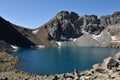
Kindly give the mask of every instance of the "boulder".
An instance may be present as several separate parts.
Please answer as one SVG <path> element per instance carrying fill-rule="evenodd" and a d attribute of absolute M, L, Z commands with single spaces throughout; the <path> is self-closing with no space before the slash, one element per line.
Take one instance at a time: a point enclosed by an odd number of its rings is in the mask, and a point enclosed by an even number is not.
<path fill-rule="evenodd" d="M 104 62 L 104 67 L 105 65 L 108 69 L 112 69 L 114 67 L 118 67 L 119 66 L 119 62 L 118 62 L 114 59 L 111 57 L 109 57 L 105 59 Z"/>

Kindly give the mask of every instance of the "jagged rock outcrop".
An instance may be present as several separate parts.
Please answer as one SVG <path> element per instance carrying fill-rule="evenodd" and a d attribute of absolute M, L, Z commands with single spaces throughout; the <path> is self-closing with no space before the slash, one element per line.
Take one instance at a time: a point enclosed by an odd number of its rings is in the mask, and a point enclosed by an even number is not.
<path fill-rule="evenodd" d="M 120 12 L 116 12 L 111 15 L 103 16 L 100 18 L 100 22 L 101 26 L 104 26 L 105 28 L 109 25 L 111 25 L 120 24 Z"/>
<path fill-rule="evenodd" d="M 103 29 L 104 30 L 105 29 L 101 26 L 100 25 L 100 21 L 97 17 L 96 15 L 86 15 L 80 18 L 83 18 L 83 25 L 81 26 L 83 29 L 84 30 L 90 34 L 94 34 L 97 35 L 101 33 Z"/>

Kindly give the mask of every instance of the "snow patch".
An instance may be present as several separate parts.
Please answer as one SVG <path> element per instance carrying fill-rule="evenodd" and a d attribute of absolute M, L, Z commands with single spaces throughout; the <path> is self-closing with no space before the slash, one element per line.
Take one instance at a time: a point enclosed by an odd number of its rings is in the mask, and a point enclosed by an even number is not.
<path fill-rule="evenodd" d="M 45 46 L 43 45 L 37 45 L 38 48 L 45 48 Z"/>
<path fill-rule="evenodd" d="M 77 39 L 73 39 L 74 43 Z"/>
<path fill-rule="evenodd" d="M 69 40 L 74 42 L 78 39 L 75 38 L 70 38 Z"/>
<path fill-rule="evenodd" d="M 37 34 L 39 30 L 35 30 L 31 32 L 34 34 Z"/>
<path fill-rule="evenodd" d="M 58 46 L 61 47 L 61 42 L 57 42 Z"/>
<path fill-rule="evenodd" d="M 97 35 L 92 35 L 92 38 L 96 40 L 98 40 L 98 39 L 103 33 L 102 31 L 101 34 Z"/>
<path fill-rule="evenodd" d="M 120 38 L 118 38 L 115 36 L 111 36 L 112 40 L 111 42 L 120 42 Z"/>
<path fill-rule="evenodd" d="M 88 35 L 94 39 L 98 41 L 98 37 L 99 37 L 103 34 L 101 33 L 102 34 L 95 36 L 97 35 L 91 35 L 87 32 L 83 30 L 82 29 L 82 33 L 84 33 Z"/>
<path fill-rule="evenodd" d="M 117 40 L 116 36 L 111 36 L 112 40 Z"/>
<path fill-rule="evenodd" d="M 92 35 L 92 38 L 96 40 L 98 40 L 98 37 L 94 35 Z"/>
<path fill-rule="evenodd" d="M 10 45 L 15 51 L 19 49 L 17 46 L 11 45 Z"/>
<path fill-rule="evenodd" d="M 89 33 L 83 30 L 82 29 L 82 33 L 89 34 Z"/>
<path fill-rule="evenodd" d="M 45 48 L 45 46 L 43 45 L 38 45 L 34 46 L 31 46 L 31 48 Z"/>

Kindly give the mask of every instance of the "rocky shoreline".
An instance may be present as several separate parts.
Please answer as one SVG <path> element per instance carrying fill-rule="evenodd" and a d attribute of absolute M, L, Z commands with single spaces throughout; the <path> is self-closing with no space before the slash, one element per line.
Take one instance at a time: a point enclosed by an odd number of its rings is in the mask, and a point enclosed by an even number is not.
<path fill-rule="evenodd" d="M 59 74 L 53 75 L 45 75 L 43 76 L 31 74 L 26 72 L 20 71 L 14 68 L 16 67 L 14 67 L 18 62 L 19 61 L 18 57 L 12 56 L 11 54 L 5 53 L 0 53 L 0 80 L 119 80 L 120 78 L 120 52 L 119 52 L 113 57 L 109 57 L 105 59 L 104 59 L 103 63 L 99 64 L 95 64 L 92 69 L 81 72 L 80 72 L 76 70 L 72 73 Z"/>

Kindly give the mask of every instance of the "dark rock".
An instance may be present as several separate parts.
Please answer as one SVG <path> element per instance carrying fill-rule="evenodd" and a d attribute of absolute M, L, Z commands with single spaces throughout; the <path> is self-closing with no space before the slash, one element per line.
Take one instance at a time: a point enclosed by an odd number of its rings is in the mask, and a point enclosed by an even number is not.
<path fill-rule="evenodd" d="M 96 15 L 85 15 L 84 17 L 83 15 L 84 22 L 84 26 L 87 26 L 89 24 L 99 24 L 99 20 L 98 20 Z"/>
<path fill-rule="evenodd" d="M 107 72 L 103 69 L 97 68 L 99 69 L 94 70 L 97 72 L 101 73 L 105 73 Z"/>
<path fill-rule="evenodd" d="M 0 52 L 9 52 L 9 53 L 13 51 L 13 49 L 9 44 L 5 42 L 0 40 Z"/>
<path fill-rule="evenodd" d="M 79 27 L 75 27 L 74 25 L 67 21 L 62 25 L 62 34 L 61 35 L 65 36 L 67 38 L 77 38 L 82 35 L 81 31 Z"/>
<path fill-rule="evenodd" d="M 53 80 L 58 80 L 58 76 L 56 75 L 55 75 Z"/>
<path fill-rule="evenodd" d="M 107 67 L 109 69 L 113 69 L 111 68 L 118 67 L 119 66 L 119 62 L 115 59 L 111 57 L 109 57 L 105 59 L 103 63 L 103 65 Z"/>
<path fill-rule="evenodd" d="M 70 18 L 71 22 L 76 22 L 74 21 L 78 20 L 79 17 L 77 13 L 73 12 L 70 13 Z"/>
<path fill-rule="evenodd" d="M 7 76 L 4 80 L 8 80 Z"/>
<path fill-rule="evenodd" d="M 107 68 L 111 69 L 113 67 L 118 67 L 119 66 L 119 62 L 115 61 L 117 60 L 111 59 L 110 58 L 108 65 L 107 63 Z"/>
<path fill-rule="evenodd" d="M 84 30 L 90 34 L 95 34 L 96 35 L 100 34 L 103 30 L 105 28 L 103 28 L 96 24 L 88 24 L 88 25 L 84 27 Z"/>
<path fill-rule="evenodd" d="M 100 26 L 99 27 L 100 21 L 97 17 L 96 15 L 86 15 L 82 17 L 83 19 L 83 25 L 82 26 L 83 30 L 84 30 L 89 33 L 91 34 L 95 34 L 96 35 L 100 34 L 103 29 L 104 31 L 104 28 Z"/>
<path fill-rule="evenodd" d="M 0 80 L 9 80 L 6 76 L 5 78 L 1 78 Z"/>

